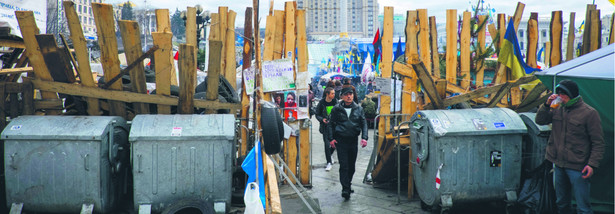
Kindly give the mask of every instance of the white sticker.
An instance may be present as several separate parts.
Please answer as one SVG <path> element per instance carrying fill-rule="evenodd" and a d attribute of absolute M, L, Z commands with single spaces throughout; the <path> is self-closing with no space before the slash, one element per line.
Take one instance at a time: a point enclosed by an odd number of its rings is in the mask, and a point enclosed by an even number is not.
<path fill-rule="evenodd" d="M 10 130 L 20 130 L 22 126 L 23 125 L 13 125 Z"/>
<path fill-rule="evenodd" d="M 292 51 L 288 51 L 287 54 L 287 58 L 291 58 L 292 56 Z"/>
<path fill-rule="evenodd" d="M 171 136 L 181 136 L 182 132 L 182 127 L 174 127 L 172 131 Z"/>
<path fill-rule="evenodd" d="M 439 120 L 437 119 L 431 119 L 431 124 L 432 122 L 433 127 L 441 127 L 441 124 Z"/>
<path fill-rule="evenodd" d="M 411 94 L 411 100 L 412 102 L 416 102 L 416 93 L 413 91 Z"/>

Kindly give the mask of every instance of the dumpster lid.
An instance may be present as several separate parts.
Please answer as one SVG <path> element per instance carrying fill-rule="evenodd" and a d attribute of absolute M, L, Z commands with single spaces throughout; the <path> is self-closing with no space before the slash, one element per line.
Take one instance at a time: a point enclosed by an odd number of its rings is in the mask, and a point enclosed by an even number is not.
<path fill-rule="evenodd" d="M 116 123 L 116 126 L 122 126 L 126 127 L 126 123 L 123 118 L 115 116 L 45 116 L 25 115 L 14 119 L 6 126 L 1 135 L 2 139 L 6 139 L 55 140 L 102 140 L 102 137 L 108 134 L 108 126 L 112 123 Z"/>
<path fill-rule="evenodd" d="M 133 119 L 129 137 L 129 141 L 152 140 L 160 141 L 183 140 L 213 140 L 217 139 L 230 140 L 234 139 L 235 131 L 235 117 L 231 114 L 210 114 L 208 115 L 138 115 Z"/>
<path fill-rule="evenodd" d="M 519 113 L 519 115 L 527 127 L 528 128 L 528 132 L 531 131 L 534 133 L 540 134 L 538 133 L 550 132 L 552 128 L 551 127 L 550 125 L 540 125 L 536 124 L 535 119 L 536 113 L 525 112 L 523 113 Z"/>
<path fill-rule="evenodd" d="M 413 129 L 425 125 L 431 127 L 431 131 L 436 137 L 455 135 L 486 135 L 503 134 L 526 133 L 527 129 L 522 120 L 515 111 L 505 108 L 483 108 L 479 109 L 464 109 L 442 110 L 429 110 L 419 111 L 414 114 L 412 118 Z"/>

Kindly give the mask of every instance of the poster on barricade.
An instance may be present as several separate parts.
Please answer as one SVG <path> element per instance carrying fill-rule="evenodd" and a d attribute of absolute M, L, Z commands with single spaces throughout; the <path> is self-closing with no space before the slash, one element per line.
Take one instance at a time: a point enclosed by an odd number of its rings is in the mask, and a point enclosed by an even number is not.
<path fill-rule="evenodd" d="M 255 67 L 253 66 L 249 68 L 243 70 L 244 74 L 243 73 L 244 82 L 246 89 L 246 91 L 247 95 L 252 96 L 254 92 L 255 80 Z"/>
<path fill-rule="evenodd" d="M 293 62 L 289 59 L 280 59 L 282 60 L 267 61 L 263 62 L 262 69 L 263 87 L 263 91 L 266 92 L 295 89 L 293 69 Z"/>

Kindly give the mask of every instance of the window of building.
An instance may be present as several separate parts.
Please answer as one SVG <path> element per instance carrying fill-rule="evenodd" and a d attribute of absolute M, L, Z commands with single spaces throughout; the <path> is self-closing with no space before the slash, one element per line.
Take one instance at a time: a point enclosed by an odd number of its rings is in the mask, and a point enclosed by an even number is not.
<path fill-rule="evenodd" d="M 80 12 L 82 12 L 82 7 L 80 4 L 78 7 L 78 12 L 82 13 Z"/>
<path fill-rule="evenodd" d="M 524 47 L 524 42 L 520 42 L 520 48 L 523 49 L 524 49 L 525 45 Z"/>
<path fill-rule="evenodd" d="M 523 37 L 523 30 L 519 30 L 519 37 Z"/>
<path fill-rule="evenodd" d="M 542 31 L 542 36 L 545 37 L 547 36 L 547 31 L 545 30 Z"/>

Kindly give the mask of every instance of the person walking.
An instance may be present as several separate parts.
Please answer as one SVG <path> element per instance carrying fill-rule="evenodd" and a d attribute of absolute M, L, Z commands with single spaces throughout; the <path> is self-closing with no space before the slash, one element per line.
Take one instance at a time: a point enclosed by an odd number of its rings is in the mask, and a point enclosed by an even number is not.
<path fill-rule="evenodd" d="M 325 154 L 327 162 L 325 169 L 326 171 L 330 171 L 332 167 L 333 162 L 332 157 L 332 153 L 336 150 L 331 147 L 329 143 L 332 139 L 329 138 L 328 131 L 327 127 L 329 123 L 330 114 L 333 108 L 337 104 L 337 100 L 335 98 L 335 92 L 333 88 L 326 88 L 324 94 L 325 92 L 325 98 L 320 100 L 316 107 L 316 112 L 315 114 L 317 119 L 320 123 L 319 131 L 323 135 L 323 139 L 325 150 Z"/>
<path fill-rule="evenodd" d="M 340 164 L 339 171 L 340 182 L 342 186 L 342 197 L 348 200 L 352 191 L 351 184 L 355 169 L 355 165 L 358 149 L 357 141 L 360 134 L 361 138 L 360 143 L 362 147 L 366 147 L 368 138 L 367 129 L 367 125 L 363 110 L 359 105 L 353 102 L 354 94 L 352 88 L 342 88 L 341 93 L 342 101 L 334 106 L 331 112 L 328 129 L 329 129 L 330 143 L 331 147 L 336 148 L 338 159 Z"/>
<path fill-rule="evenodd" d="M 555 190 L 558 213 L 563 214 L 576 213 L 572 211 L 571 200 L 573 192 L 577 205 L 577 213 L 593 213 L 590 202 L 590 179 L 599 165 L 604 153 L 604 143 L 600 117 L 597 111 L 585 103 L 579 93 L 579 89 L 576 83 L 570 80 L 562 80 L 556 87 L 555 92 L 547 100 L 545 104 L 540 106 L 535 117 L 536 123 L 540 125 L 552 124 L 552 130 L 546 148 L 546 159 L 554 164 L 553 182 Z"/>

